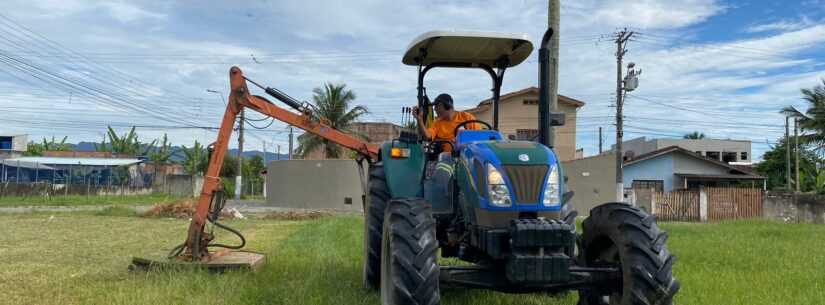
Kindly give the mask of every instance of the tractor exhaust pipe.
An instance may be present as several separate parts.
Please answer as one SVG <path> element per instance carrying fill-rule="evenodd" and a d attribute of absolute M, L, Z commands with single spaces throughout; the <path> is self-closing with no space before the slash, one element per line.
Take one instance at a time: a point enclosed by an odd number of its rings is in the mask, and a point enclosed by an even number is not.
<path fill-rule="evenodd" d="M 539 51 L 539 98 L 538 103 L 539 109 L 538 142 L 546 146 L 552 148 L 554 143 L 551 139 L 550 120 L 550 87 L 549 82 L 550 72 L 550 43 L 554 32 L 552 28 L 548 28 L 544 34 L 541 43 Z"/>

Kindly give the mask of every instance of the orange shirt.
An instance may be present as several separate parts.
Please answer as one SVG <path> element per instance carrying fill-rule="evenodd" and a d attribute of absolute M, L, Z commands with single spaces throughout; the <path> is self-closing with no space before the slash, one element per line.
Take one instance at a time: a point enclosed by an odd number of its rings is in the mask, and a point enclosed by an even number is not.
<path fill-rule="evenodd" d="M 444 118 L 437 118 L 428 129 L 428 133 L 432 136 L 433 140 L 442 140 L 455 141 L 456 135 L 454 132 L 456 127 L 457 126 L 464 122 L 477 119 L 473 115 L 465 112 L 455 111 L 452 121 Z M 465 129 L 478 129 L 477 124 L 473 123 L 465 125 Z"/>

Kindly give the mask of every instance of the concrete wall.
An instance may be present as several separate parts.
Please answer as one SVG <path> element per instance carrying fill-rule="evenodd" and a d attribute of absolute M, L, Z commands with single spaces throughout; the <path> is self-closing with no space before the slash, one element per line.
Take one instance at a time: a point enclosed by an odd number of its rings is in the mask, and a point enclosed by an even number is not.
<path fill-rule="evenodd" d="M 648 139 L 644 137 L 640 137 L 623 142 L 622 150 L 627 154 L 637 156 L 660 149 L 672 146 L 677 146 L 693 152 L 697 152 L 703 156 L 707 156 L 708 151 L 720 152 L 717 160 L 722 161 L 723 152 L 736 152 L 736 162 L 751 162 L 753 158 L 751 151 L 751 141 L 715 139 L 701 139 L 697 140 L 689 139 Z M 747 153 L 747 159 L 742 159 L 741 152 Z M 611 149 L 616 149 L 614 145 Z"/>
<path fill-rule="evenodd" d="M 736 152 L 736 162 L 748 162 L 752 161 L 751 148 L 751 141 L 712 139 L 702 139 L 698 140 L 684 139 L 656 139 L 656 149 L 659 149 L 671 146 L 678 146 L 693 152 L 699 152 L 701 155 L 706 156 L 708 151 L 720 152 L 718 161 L 722 161 L 722 153 L 727 152 Z M 747 159 L 741 159 L 741 152 L 747 152 Z"/>
<path fill-rule="evenodd" d="M 627 141 L 623 141 L 622 149 L 625 154 L 625 158 L 633 159 L 637 156 L 656 150 L 656 145 L 653 141 L 649 141 L 644 137 L 639 137 Z M 615 150 L 615 147 L 611 148 Z"/>
<path fill-rule="evenodd" d="M 625 188 L 631 188 L 633 180 L 663 180 L 663 191 L 671 191 L 674 187 L 674 182 L 675 178 L 674 171 L 674 165 L 673 154 L 667 154 L 640 162 L 624 166 L 623 169 L 623 184 Z"/>
<path fill-rule="evenodd" d="M 825 224 L 825 195 L 801 194 L 768 192 L 765 197 L 763 208 L 764 218 L 773 219 L 785 222 L 802 223 L 810 223 Z"/>
<path fill-rule="evenodd" d="M 12 150 L 15 151 L 21 152 L 25 152 L 27 151 L 28 139 L 28 135 L 15 135 L 17 136 L 13 136 L 12 143 Z"/>
<path fill-rule="evenodd" d="M 195 195 L 195 180 L 193 176 L 189 175 L 159 175 L 155 181 L 154 188 L 171 195 L 176 196 L 185 196 L 187 197 Z"/>
<path fill-rule="evenodd" d="M 361 211 L 363 190 L 356 162 L 352 160 L 280 160 L 270 162 L 267 167 L 267 204 L 278 207 L 314 209 L 330 209 L 352 211 Z"/>
<path fill-rule="evenodd" d="M 538 104 L 533 104 L 525 105 L 524 100 L 538 100 L 538 94 L 528 92 L 524 94 L 513 96 L 500 101 L 499 112 L 499 129 L 506 138 L 511 135 L 516 136 L 518 129 L 538 129 Z M 565 113 L 565 125 L 554 129 L 556 137 L 555 150 L 560 160 L 565 161 L 575 159 L 576 147 L 576 114 L 577 108 L 571 104 L 563 102 L 560 96 L 558 105 L 560 111 Z M 491 105 L 485 105 L 471 110 L 470 112 L 478 119 L 493 124 L 492 114 L 493 110 Z"/>
<path fill-rule="evenodd" d="M 566 189 L 574 191 L 575 194 L 571 201 L 573 205 L 580 214 L 578 215 L 587 216 L 592 208 L 603 203 L 614 201 L 616 197 L 615 168 L 615 154 L 604 154 L 576 160 L 568 161 L 562 163 L 564 176 L 567 178 Z"/>

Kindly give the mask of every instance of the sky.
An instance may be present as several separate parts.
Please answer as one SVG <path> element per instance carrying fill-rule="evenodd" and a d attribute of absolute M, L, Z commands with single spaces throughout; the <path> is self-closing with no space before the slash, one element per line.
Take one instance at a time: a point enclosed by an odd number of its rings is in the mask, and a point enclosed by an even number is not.
<path fill-rule="evenodd" d="M 299 100 L 311 100 L 313 89 L 327 82 L 343 83 L 357 94 L 356 104 L 367 106 L 371 113 L 363 120 L 399 123 L 401 107 L 415 104 L 416 68 L 401 64 L 404 49 L 416 36 L 431 30 L 465 30 L 526 33 L 536 45 L 547 25 L 547 1 L 313 1 L 150 1 L 8 0 L 0 18 L 0 134 L 28 134 L 31 140 L 68 136 L 68 142 L 100 141 L 109 125 L 122 134 L 135 124 L 142 140 L 149 141 L 166 133 L 173 144 L 191 146 L 194 141 L 213 143 L 217 132 L 202 127 L 218 127 L 225 107 L 229 68 L 237 64 L 251 80 L 283 90 Z M 788 104 L 805 109 L 799 90 L 820 84 L 825 75 L 825 0 L 781 1 L 648 0 L 628 1 L 561 1 L 559 93 L 587 103 L 578 111 L 577 144 L 588 156 L 597 153 L 598 127 L 603 127 L 605 148 L 614 143 L 616 67 L 614 33 L 624 28 L 635 31 L 624 59 L 642 69 L 638 88 L 627 96 L 624 109 L 626 139 L 644 136 L 651 138 L 673 138 L 696 130 L 711 138 L 749 140 L 756 160 L 784 134 L 784 118 L 778 111 Z M 470 108 L 490 95 L 490 78 L 480 70 L 434 70 L 427 76 L 428 93 L 451 92 L 458 109 Z M 249 126 L 245 149 L 274 151 L 279 144 L 286 153 L 287 129 L 284 123 L 268 121 L 258 114 L 249 114 L 254 126 Z M 506 71 L 503 93 L 537 85 L 537 51 L 524 63 Z"/>

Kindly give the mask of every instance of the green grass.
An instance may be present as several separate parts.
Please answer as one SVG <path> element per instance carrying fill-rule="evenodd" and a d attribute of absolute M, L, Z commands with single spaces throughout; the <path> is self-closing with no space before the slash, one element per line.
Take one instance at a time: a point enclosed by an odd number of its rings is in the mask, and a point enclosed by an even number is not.
<path fill-rule="evenodd" d="M 49 214 L 0 215 L 0 223 L 6 232 L 0 235 L 0 303 L 21 304 L 380 304 L 378 294 L 361 287 L 361 219 L 354 216 L 331 217 L 301 222 L 262 220 L 230 221 L 231 226 L 240 228 L 250 240 L 249 249 L 266 253 L 268 261 L 262 271 L 253 274 L 240 272 L 219 275 L 193 271 L 171 272 L 131 273 L 126 270 L 130 256 L 157 250 L 166 250 L 183 239 L 187 221 L 72 213 L 63 213 L 49 221 Z M 671 223 L 662 225 L 672 234 L 668 245 L 678 257 L 675 273 L 682 283 L 682 289 L 675 301 L 680 304 L 825 304 L 825 250 L 823 246 L 824 226 L 762 222 L 737 222 L 716 224 L 695 224 Z M 557 297 L 542 294 L 511 295 L 479 290 L 443 290 L 443 304 L 576 304 L 575 293 Z"/>
<path fill-rule="evenodd" d="M 182 198 L 160 193 L 154 194 L 122 196 L 115 195 L 109 196 L 92 196 L 74 195 L 46 197 L 47 196 L 6 196 L 0 197 L 0 207 L 29 206 L 79 206 L 102 205 L 146 205 L 170 203 Z"/>

